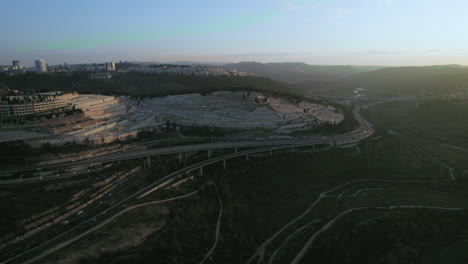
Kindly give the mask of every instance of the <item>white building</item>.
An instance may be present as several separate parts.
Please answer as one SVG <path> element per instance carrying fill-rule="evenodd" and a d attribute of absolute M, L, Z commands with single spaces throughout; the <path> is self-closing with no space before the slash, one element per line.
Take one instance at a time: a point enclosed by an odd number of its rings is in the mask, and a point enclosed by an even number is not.
<path fill-rule="evenodd" d="M 106 62 L 105 65 L 105 70 L 108 71 L 114 71 L 116 70 L 115 65 L 115 63 L 113 62 Z"/>
<path fill-rule="evenodd" d="M 46 61 L 42 59 L 39 59 L 35 61 L 36 72 L 38 73 L 42 73 L 47 72 L 47 68 Z"/>
<path fill-rule="evenodd" d="M 15 70 L 19 70 L 23 69 L 23 65 L 22 61 L 18 60 L 13 60 L 12 63 L 13 68 L 17 69 Z"/>

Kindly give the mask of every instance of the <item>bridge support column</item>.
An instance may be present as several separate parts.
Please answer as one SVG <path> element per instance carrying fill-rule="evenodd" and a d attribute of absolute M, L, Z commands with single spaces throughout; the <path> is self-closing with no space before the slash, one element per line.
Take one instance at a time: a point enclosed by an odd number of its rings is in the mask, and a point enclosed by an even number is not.
<path fill-rule="evenodd" d="M 212 150 L 208 150 L 208 159 L 210 159 L 212 154 Z"/>
<path fill-rule="evenodd" d="M 147 166 L 150 167 L 151 165 L 151 157 L 148 156 L 147 159 Z"/>
<path fill-rule="evenodd" d="M 246 154 L 246 160 L 249 160 L 249 154 Z"/>
<path fill-rule="evenodd" d="M 223 169 L 226 169 L 226 159 L 224 159 L 223 162 Z"/>
<path fill-rule="evenodd" d="M 234 150 L 235 152 L 236 154 L 238 152 L 238 148 L 236 146 Z"/>
<path fill-rule="evenodd" d="M 200 167 L 200 176 L 203 176 L 203 167 Z"/>
<path fill-rule="evenodd" d="M 179 163 L 182 163 L 183 157 L 182 158 L 182 153 L 179 153 Z"/>

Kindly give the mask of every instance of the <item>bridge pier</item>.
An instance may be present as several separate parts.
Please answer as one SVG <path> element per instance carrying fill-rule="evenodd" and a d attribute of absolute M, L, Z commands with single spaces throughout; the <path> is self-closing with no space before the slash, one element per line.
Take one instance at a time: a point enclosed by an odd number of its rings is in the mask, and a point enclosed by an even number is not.
<path fill-rule="evenodd" d="M 246 156 L 246 160 L 249 160 L 249 154 L 247 152 Z"/>
<path fill-rule="evenodd" d="M 203 176 L 203 167 L 200 167 L 200 176 Z"/>
<path fill-rule="evenodd" d="M 223 162 L 223 169 L 226 169 L 226 159 L 224 159 Z"/>
<path fill-rule="evenodd" d="M 151 157 L 148 156 L 147 159 L 147 166 L 150 167 L 151 165 Z"/>
<path fill-rule="evenodd" d="M 182 163 L 183 160 L 182 153 L 179 153 L 179 163 Z"/>
<path fill-rule="evenodd" d="M 212 154 L 212 150 L 208 150 L 208 159 L 210 159 Z"/>

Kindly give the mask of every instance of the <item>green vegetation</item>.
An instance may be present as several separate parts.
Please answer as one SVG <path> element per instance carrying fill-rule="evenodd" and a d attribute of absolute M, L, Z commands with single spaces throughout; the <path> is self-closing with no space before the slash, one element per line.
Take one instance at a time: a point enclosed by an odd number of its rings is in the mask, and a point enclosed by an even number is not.
<path fill-rule="evenodd" d="M 361 88 L 364 94 L 374 96 L 393 96 L 422 95 L 426 96 L 437 95 L 446 95 L 452 93 L 466 93 L 468 90 L 468 68 L 454 65 L 446 66 L 408 67 L 385 68 L 374 71 L 356 74 L 339 82 L 331 89 L 330 93 L 337 95 L 354 95 L 354 89 Z"/>
<path fill-rule="evenodd" d="M 363 143 L 358 149 L 337 149 L 316 153 L 301 152 L 293 153 L 274 153 L 272 157 L 252 156 L 246 161 L 244 157 L 227 161 L 227 171 L 219 165 L 204 168 L 205 176 L 197 178 L 201 183 L 210 179 L 218 182 L 224 206 L 221 231 L 222 237 L 213 256 L 214 263 L 242 263 L 246 261 L 261 242 L 293 218 L 300 214 L 317 198 L 319 193 L 346 182 L 363 178 L 394 179 L 417 179 L 446 178 L 446 171 L 441 171 L 438 165 L 434 164 L 423 156 L 412 153 L 402 154 L 400 145 L 391 138 L 384 137 L 376 140 Z M 177 211 L 181 225 L 195 226 L 191 235 L 179 233 L 177 228 L 173 236 L 153 235 L 145 241 L 143 245 L 123 251 L 107 252 L 104 257 L 87 259 L 85 263 L 119 263 L 132 257 L 143 263 L 150 259 L 157 260 L 161 263 L 172 263 L 190 256 L 194 262 L 199 261 L 200 252 L 206 252 L 209 246 L 203 241 L 205 249 L 197 247 L 199 251 L 188 251 L 185 257 L 174 251 L 169 251 L 173 259 L 162 259 L 149 251 L 172 243 L 177 238 L 182 245 L 190 245 L 201 230 L 197 226 L 207 226 L 204 219 L 190 217 L 185 219 L 185 211 Z M 340 204 L 335 202 L 327 202 L 314 213 L 313 217 L 326 217 L 340 209 Z M 181 201 L 177 208 L 188 208 L 194 205 L 190 202 Z M 181 194 L 162 192 L 164 195 L 156 198 L 173 197 Z M 211 207 L 213 199 L 204 205 L 197 205 L 197 209 Z M 157 251 L 161 257 L 166 254 Z M 188 211 L 189 217 L 193 211 Z M 204 203 L 203 198 L 200 203 Z"/>
<path fill-rule="evenodd" d="M 448 263 L 457 264 L 461 264 L 468 263 L 468 255 L 466 255 L 466 250 L 468 247 L 468 239 L 463 240 L 459 240 L 446 246 L 441 249 L 436 249 L 437 254 L 431 253 L 433 254 L 426 254 L 428 255 L 424 261 L 425 263 L 430 264 L 444 264 Z"/>
<path fill-rule="evenodd" d="M 468 104 L 463 100 L 413 100 L 401 102 L 387 103 L 374 106 L 369 112 L 368 116 L 373 124 L 383 130 L 391 130 L 399 134 L 405 134 L 399 137 L 403 139 L 411 139 L 411 141 L 418 139 L 420 143 L 443 143 L 457 145 L 464 147 L 468 147 L 468 124 L 467 120 L 468 114 Z"/>
<path fill-rule="evenodd" d="M 0 165 L 4 168 L 11 166 L 25 165 L 28 166 L 35 160 L 40 157 L 51 157 L 55 156 L 60 157 L 60 155 L 74 153 L 78 154 L 82 152 L 100 150 L 104 151 L 109 148 L 117 148 L 135 140 L 131 137 L 124 141 L 119 141 L 119 140 L 106 144 L 98 145 L 100 144 L 94 144 L 90 141 L 85 139 L 84 144 L 79 144 L 74 141 L 65 143 L 64 145 L 52 145 L 49 143 L 44 143 L 38 148 L 33 148 L 22 140 L 4 142 L 0 142 Z"/>
<path fill-rule="evenodd" d="M 95 93 L 113 95 L 128 95 L 138 97 L 154 97 L 178 94 L 193 93 L 204 93 L 223 90 L 236 91 L 244 90 L 251 91 L 269 91 L 281 93 L 290 93 L 300 95 L 302 94 L 301 90 L 290 85 L 263 77 L 245 76 L 247 77 L 235 76 L 192 76 L 168 74 L 140 73 L 125 73 L 115 74 L 111 80 L 96 80 L 90 79 L 87 73 L 43 75 L 39 75 L 32 73 L 21 75 L 9 76 L 5 74 L 0 74 L 0 81 L 6 84 L 11 89 L 16 89 L 27 92 L 65 91 L 83 93 Z"/>
<path fill-rule="evenodd" d="M 385 68 L 373 66 L 327 66 L 309 65 L 301 63 L 270 63 L 266 64 L 245 62 L 226 66 L 230 69 L 247 70 L 257 76 L 191 76 L 168 74 L 138 73 L 116 73 L 111 80 L 91 80 L 88 73 L 41 75 L 30 73 L 23 75 L 9 76 L 5 74 L 0 74 L 0 82 L 9 88 L 32 92 L 61 91 L 75 91 L 83 93 L 118 94 L 136 96 L 162 96 L 173 94 L 227 90 L 240 91 L 238 90 L 270 91 L 302 95 L 308 91 L 321 92 L 333 95 L 347 96 L 354 95 L 355 88 L 364 89 L 362 93 L 372 96 L 419 96 L 444 96 L 450 94 L 466 94 L 468 85 L 468 67 L 453 65 L 417 67 L 397 67 Z"/>
<path fill-rule="evenodd" d="M 451 212 L 426 209 L 397 210 L 384 212 L 378 212 L 370 209 L 365 212 L 357 212 L 349 216 L 345 220 L 341 221 L 328 232 L 320 236 L 303 260 L 304 263 L 357 263 L 361 264 L 372 263 L 393 263 L 406 264 L 429 263 L 466 263 L 461 261 L 467 259 L 466 250 L 457 249 L 456 243 L 462 243 L 457 246 L 466 245 L 466 241 L 468 229 L 468 212 Z M 452 247 L 455 255 L 447 256 L 447 252 L 440 251 L 447 247 Z M 448 262 L 437 262 L 440 258 Z"/>
<path fill-rule="evenodd" d="M 388 103 L 377 105 L 364 113 L 376 127 L 380 131 L 387 134 L 406 145 L 420 148 L 428 152 L 461 171 L 468 170 L 466 159 L 468 148 L 468 123 L 466 118 L 468 117 L 468 104 L 463 100 L 420 100 L 416 101 L 412 101 Z"/>
<path fill-rule="evenodd" d="M 195 196 L 179 200 L 145 206 L 129 211 L 98 230 L 86 236 L 80 240 L 59 251 L 55 256 L 47 257 L 46 262 L 61 262 L 70 257 L 77 263 L 83 264 L 94 263 L 107 263 L 111 264 L 124 263 L 188 263 L 200 261 L 214 241 L 214 229 L 219 208 L 216 189 L 211 185 L 194 183 L 190 183 L 180 187 L 160 192 L 146 197 L 137 202 L 141 203 L 155 201 L 186 194 L 200 188 L 199 192 Z"/>
<path fill-rule="evenodd" d="M 254 75 L 268 77 L 272 79 L 292 83 L 297 83 L 313 81 L 334 81 L 353 74 L 375 70 L 382 67 L 376 66 L 367 66 L 335 65 L 310 65 L 305 63 L 297 62 L 274 63 L 242 62 L 241 63 L 229 64 L 225 66 L 228 70 L 235 69 L 239 71 L 244 71 Z"/>
<path fill-rule="evenodd" d="M 411 187 L 406 185 L 405 188 L 397 189 L 401 187 L 396 185 L 395 189 L 387 189 L 389 190 L 382 189 L 367 191 L 358 196 L 347 199 L 345 203 L 346 208 L 371 207 L 375 207 L 393 205 L 391 206 L 404 205 L 409 205 L 413 204 L 431 206 L 449 207 L 468 208 L 468 197 L 464 194 L 462 190 L 456 190 L 452 188 L 451 192 L 440 191 L 442 192 L 430 190 L 430 188 L 435 188 L 427 184 L 424 185 L 420 184 L 420 186 L 415 185 Z M 394 186 L 382 187 L 385 188 L 391 188 Z M 352 194 L 349 191 L 348 194 Z"/>

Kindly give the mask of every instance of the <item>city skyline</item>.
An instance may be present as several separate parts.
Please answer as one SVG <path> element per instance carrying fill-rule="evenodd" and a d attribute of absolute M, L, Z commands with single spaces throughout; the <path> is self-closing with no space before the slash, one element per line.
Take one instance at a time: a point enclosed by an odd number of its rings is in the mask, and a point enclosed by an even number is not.
<path fill-rule="evenodd" d="M 196 3 L 174 1 L 170 3 L 141 0 L 136 4 L 123 1 L 112 1 L 65 3 L 54 0 L 49 0 L 39 3 L 32 1 L 5 3 L 2 7 L 5 11 L 5 19 L 20 21 L 14 25 L 0 29 L 0 34 L 10 38 L 3 40 L 0 56 L 0 65 L 10 64 L 12 60 L 22 60 L 26 67 L 32 67 L 36 58 L 43 58 L 51 64 L 71 64 L 126 60 L 164 62 L 184 61 L 205 62 L 234 62 L 247 61 L 270 62 L 300 61 L 311 64 L 332 65 L 375 65 L 390 66 L 452 64 L 468 65 L 468 41 L 463 27 L 468 21 L 463 12 L 468 7 L 468 3 L 460 0 L 441 1 L 437 0 L 360 0 L 351 2 L 342 0 L 285 0 L 226 3 L 221 4 L 212 0 Z"/>

